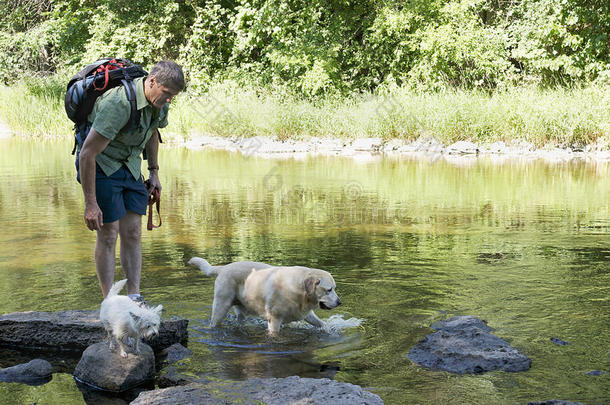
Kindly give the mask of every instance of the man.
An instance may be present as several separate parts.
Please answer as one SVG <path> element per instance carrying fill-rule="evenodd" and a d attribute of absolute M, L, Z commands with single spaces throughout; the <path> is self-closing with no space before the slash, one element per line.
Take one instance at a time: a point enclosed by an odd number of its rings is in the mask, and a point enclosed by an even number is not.
<path fill-rule="evenodd" d="M 108 91 L 98 98 L 88 119 L 92 126 L 79 154 L 79 173 L 85 200 L 84 218 L 88 229 L 97 231 L 95 250 L 96 270 L 103 296 L 106 297 L 114 281 L 116 239 L 120 237 L 120 262 L 127 278 L 127 293 L 135 302 L 144 302 L 139 292 L 142 259 L 141 254 L 141 217 L 146 214 L 149 194 L 156 188 L 161 192 L 161 186 L 158 175 L 159 167 L 157 157 L 159 138 L 158 128 L 166 127 L 169 103 L 184 87 L 184 77 L 181 68 L 173 61 L 161 61 L 152 68 L 148 76 L 135 79 L 134 84 L 136 91 L 136 106 L 140 113 L 140 123 L 133 129 L 124 129 L 131 115 L 131 107 L 123 86 L 119 86 Z M 149 189 L 145 186 L 141 173 L 141 153 L 146 150 L 149 175 Z"/>

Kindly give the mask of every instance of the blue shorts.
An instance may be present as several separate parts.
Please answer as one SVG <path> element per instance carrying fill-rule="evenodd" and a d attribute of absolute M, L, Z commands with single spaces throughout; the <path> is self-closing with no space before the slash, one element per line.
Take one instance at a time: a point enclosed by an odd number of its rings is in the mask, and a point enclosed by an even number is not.
<path fill-rule="evenodd" d="M 141 177 L 136 181 L 127 168 L 123 166 L 110 176 L 106 176 L 99 166 L 96 165 L 96 198 L 103 215 L 103 222 L 108 223 L 116 221 L 123 217 L 128 210 L 140 215 L 145 215 L 148 204 L 148 193 Z"/>

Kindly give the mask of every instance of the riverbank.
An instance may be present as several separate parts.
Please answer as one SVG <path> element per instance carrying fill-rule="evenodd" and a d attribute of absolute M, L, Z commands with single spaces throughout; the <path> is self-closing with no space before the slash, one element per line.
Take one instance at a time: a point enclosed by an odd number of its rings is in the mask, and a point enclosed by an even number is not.
<path fill-rule="evenodd" d="M 239 87 L 235 82 L 223 82 L 211 86 L 206 95 L 182 94 L 172 103 L 169 126 L 162 133 L 166 143 L 194 148 L 210 147 L 269 157 L 299 156 L 304 154 L 357 155 L 364 153 L 381 153 L 391 155 L 409 155 L 434 159 L 440 156 L 476 156 L 489 155 L 558 161 L 581 160 L 606 160 L 610 158 L 610 86 L 593 86 L 569 89 L 542 90 L 531 87 L 518 87 L 490 94 L 478 91 L 453 91 L 433 93 L 417 93 L 401 88 L 382 94 L 369 94 L 313 101 L 302 100 L 275 90 Z M 71 136 L 72 126 L 63 109 L 63 89 L 58 77 L 32 83 L 21 83 L 11 87 L 0 86 L 0 120 L 6 122 L 15 134 L 42 138 Z"/>
<path fill-rule="evenodd" d="M 442 158 L 456 164 L 467 164 L 475 162 L 478 158 L 485 157 L 501 162 L 505 160 L 517 160 L 526 161 L 543 160 L 557 163 L 574 161 L 597 162 L 610 161 L 610 150 L 605 143 L 588 144 L 582 148 L 558 147 L 550 146 L 539 148 L 527 141 L 519 141 L 508 143 L 502 141 L 478 144 L 467 141 L 459 141 L 446 146 L 433 138 L 417 139 L 413 141 L 406 141 L 398 139 L 386 140 L 379 138 L 365 138 L 353 140 L 346 140 L 314 137 L 306 141 L 280 140 L 263 137 L 243 138 L 234 137 L 228 138 L 206 135 L 195 135 L 187 140 L 180 140 L 175 137 L 170 138 L 169 145 L 182 146 L 192 150 L 217 149 L 240 153 L 246 156 L 257 156 L 265 158 L 301 158 L 311 155 L 318 155 L 352 157 L 356 159 L 368 159 L 378 157 L 404 157 L 429 160 L 433 161 Z"/>

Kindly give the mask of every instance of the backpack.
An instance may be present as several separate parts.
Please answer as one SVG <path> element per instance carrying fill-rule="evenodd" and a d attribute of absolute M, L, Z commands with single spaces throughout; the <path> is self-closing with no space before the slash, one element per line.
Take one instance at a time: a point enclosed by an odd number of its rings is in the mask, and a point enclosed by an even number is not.
<path fill-rule="evenodd" d="M 74 123 L 75 141 L 72 152 L 74 156 L 78 146 L 82 147 L 91 126 L 87 119 L 93 109 L 96 99 L 109 89 L 122 85 L 124 88 L 131 106 L 130 118 L 123 130 L 135 128 L 139 125 L 140 113 L 137 109 L 135 88 L 133 79 L 149 75 L 142 67 L 126 59 L 112 58 L 104 58 L 88 65 L 71 78 L 68 83 L 65 98 L 65 108 L 67 115 Z"/>

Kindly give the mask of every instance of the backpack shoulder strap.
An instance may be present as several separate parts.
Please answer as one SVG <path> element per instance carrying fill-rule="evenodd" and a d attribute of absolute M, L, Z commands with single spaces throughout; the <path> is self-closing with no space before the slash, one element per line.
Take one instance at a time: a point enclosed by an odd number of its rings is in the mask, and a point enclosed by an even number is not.
<path fill-rule="evenodd" d="M 137 108 L 137 104 L 135 86 L 133 80 L 127 79 L 122 79 L 121 81 L 122 83 L 131 107 L 131 112 L 129 120 L 125 127 L 122 129 L 132 129 L 139 125 L 140 117 L 140 112 Z"/>

